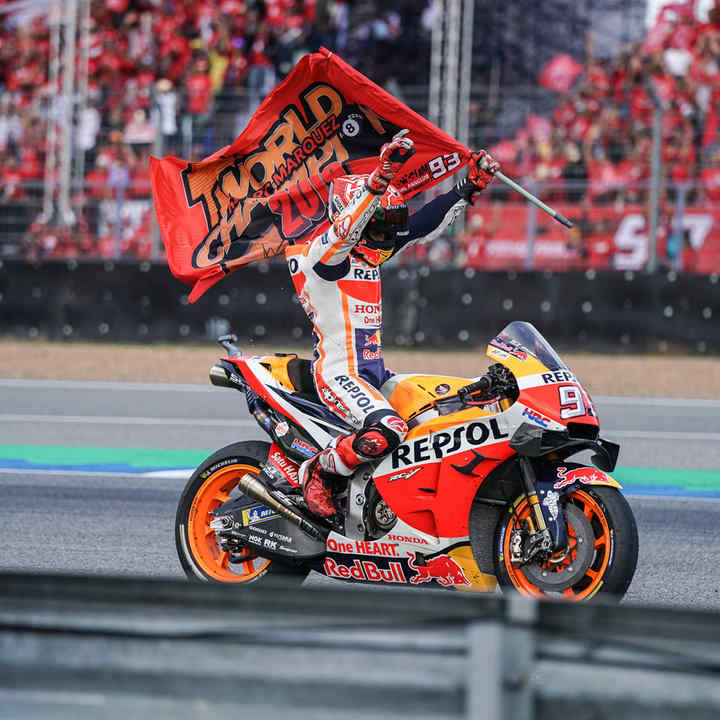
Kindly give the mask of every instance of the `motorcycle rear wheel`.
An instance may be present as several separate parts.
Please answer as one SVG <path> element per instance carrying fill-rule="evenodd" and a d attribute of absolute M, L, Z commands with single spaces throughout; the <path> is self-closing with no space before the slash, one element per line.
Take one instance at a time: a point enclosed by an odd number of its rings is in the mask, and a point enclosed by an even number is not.
<path fill-rule="evenodd" d="M 250 550 L 234 557 L 220 549 L 215 534 L 209 524 L 213 517 L 212 510 L 239 494 L 236 481 L 245 473 L 257 475 L 268 456 L 270 443 L 256 441 L 246 441 L 232 444 L 219 450 L 205 460 L 194 472 L 183 491 L 178 506 L 175 525 L 175 539 L 179 560 L 188 578 L 200 581 L 222 583 L 243 583 L 256 582 L 270 575 L 282 575 L 285 580 L 301 583 L 310 571 L 284 565 L 276 560 L 267 559 Z"/>
<path fill-rule="evenodd" d="M 494 555 L 496 575 L 500 586 L 513 588 L 524 595 L 538 597 L 560 597 L 572 601 L 586 601 L 600 593 L 618 599 L 623 597 L 634 575 L 638 553 L 638 537 L 636 524 L 631 508 L 622 494 L 613 487 L 591 486 L 575 490 L 567 496 L 565 504 L 569 543 L 565 552 L 557 554 L 544 563 L 515 564 L 510 561 L 510 543 L 513 530 L 521 526 L 530 514 L 530 506 L 525 498 L 501 517 L 495 533 Z"/>

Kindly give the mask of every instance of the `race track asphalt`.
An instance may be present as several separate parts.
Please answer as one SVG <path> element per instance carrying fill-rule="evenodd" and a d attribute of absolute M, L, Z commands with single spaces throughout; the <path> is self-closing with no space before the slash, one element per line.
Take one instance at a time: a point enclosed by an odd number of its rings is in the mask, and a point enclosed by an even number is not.
<path fill-rule="evenodd" d="M 135 384 L 0 380 L 0 498 L 0 570 L 127 574 L 158 577 L 178 577 L 183 575 L 174 550 L 173 527 L 175 509 L 186 471 L 214 449 L 238 440 L 264 437 L 247 415 L 242 396 L 237 392 L 202 386 L 167 386 Z M 638 522 L 641 548 L 637 571 L 627 601 L 688 607 L 720 607 L 720 570 L 718 566 L 720 505 L 720 401 L 595 398 L 603 428 L 602 437 L 622 443 L 622 452 L 615 477 L 624 484 Z"/>

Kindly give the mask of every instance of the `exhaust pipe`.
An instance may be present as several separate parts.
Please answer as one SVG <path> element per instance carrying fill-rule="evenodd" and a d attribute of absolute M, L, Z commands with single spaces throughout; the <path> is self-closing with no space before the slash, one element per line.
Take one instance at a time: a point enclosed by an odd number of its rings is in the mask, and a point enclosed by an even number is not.
<path fill-rule="evenodd" d="M 238 488 L 247 495 L 271 508 L 280 515 L 295 525 L 311 537 L 321 542 L 325 542 L 325 537 L 321 531 L 272 495 L 263 483 L 254 476 L 246 472 L 238 481 Z"/>
<path fill-rule="evenodd" d="M 211 384 L 222 387 L 232 387 L 228 379 L 228 373 L 222 366 L 215 364 L 210 368 L 209 375 Z"/>

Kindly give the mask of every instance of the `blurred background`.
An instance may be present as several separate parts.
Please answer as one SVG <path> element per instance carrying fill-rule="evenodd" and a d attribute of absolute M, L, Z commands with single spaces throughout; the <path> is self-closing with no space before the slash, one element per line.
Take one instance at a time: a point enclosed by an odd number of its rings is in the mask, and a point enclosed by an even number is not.
<path fill-rule="evenodd" d="M 247 335 L 268 340 L 288 301 L 273 289 L 290 294 L 283 264 L 244 270 L 189 308 L 183 286 L 169 276 L 152 206 L 148 169 L 150 155 L 201 159 L 234 140 L 264 97 L 306 53 L 324 45 L 470 147 L 487 147 L 511 176 L 576 223 L 568 231 L 500 183 L 494 183 L 451 234 L 399 256 L 385 289 L 394 299 L 409 298 L 409 308 L 390 310 L 388 341 L 397 345 L 466 343 L 517 316 L 557 328 L 555 336 L 570 342 L 710 352 L 720 347 L 715 324 L 720 264 L 720 5 L 713 0 L 665 3 L 652 0 L 546 0 L 542 3 L 483 0 L 193 0 L 12 0 L 0 3 L 0 262 L 0 329 L 24 337 L 81 337 L 140 340 L 211 336 L 228 327 L 239 303 L 249 302 L 258 313 Z M 461 319 L 448 326 L 430 310 L 457 306 Z M 298 307 L 290 332 L 295 341 L 309 335 Z"/>

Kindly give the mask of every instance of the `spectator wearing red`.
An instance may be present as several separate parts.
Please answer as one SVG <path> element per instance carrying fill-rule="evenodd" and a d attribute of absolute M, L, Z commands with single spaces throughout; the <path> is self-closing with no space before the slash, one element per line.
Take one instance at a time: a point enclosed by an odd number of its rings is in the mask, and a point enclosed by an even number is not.
<path fill-rule="evenodd" d="M 708 163 L 702 170 L 700 174 L 700 191 L 701 199 L 707 202 L 715 204 L 720 203 L 720 149 L 716 149 L 711 155 Z"/>

